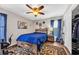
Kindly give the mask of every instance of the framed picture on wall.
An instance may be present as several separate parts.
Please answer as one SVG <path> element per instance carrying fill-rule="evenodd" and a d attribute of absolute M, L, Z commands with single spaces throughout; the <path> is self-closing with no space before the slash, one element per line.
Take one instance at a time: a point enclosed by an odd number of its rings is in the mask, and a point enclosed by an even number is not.
<path fill-rule="evenodd" d="M 18 21 L 17 24 L 18 29 L 27 29 L 27 23 L 22 21 Z"/>

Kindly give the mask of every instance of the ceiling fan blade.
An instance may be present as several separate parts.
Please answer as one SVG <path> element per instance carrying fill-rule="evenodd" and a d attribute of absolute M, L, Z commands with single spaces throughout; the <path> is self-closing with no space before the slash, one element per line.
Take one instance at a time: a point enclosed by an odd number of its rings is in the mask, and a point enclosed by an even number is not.
<path fill-rule="evenodd" d="M 41 10 L 45 7 L 43 6 L 41 6 L 37 9 Z"/>
<path fill-rule="evenodd" d="M 26 5 L 27 7 L 31 9 L 33 8 L 27 4 Z"/>
<path fill-rule="evenodd" d="M 39 14 L 46 15 L 42 12 L 39 12 Z"/>
<path fill-rule="evenodd" d="M 26 12 L 28 14 L 33 12 Z"/>

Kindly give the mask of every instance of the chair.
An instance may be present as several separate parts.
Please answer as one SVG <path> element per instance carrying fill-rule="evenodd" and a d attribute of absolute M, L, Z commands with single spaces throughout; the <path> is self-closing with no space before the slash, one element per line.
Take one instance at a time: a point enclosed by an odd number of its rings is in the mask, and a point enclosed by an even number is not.
<path fill-rule="evenodd" d="M 10 42 L 4 42 L 4 39 L 2 39 L 1 48 L 3 52 L 3 54 L 8 54 L 8 50 L 7 49 L 11 44 L 12 38 L 11 40 L 12 35 L 11 35 L 8 41 Z"/>

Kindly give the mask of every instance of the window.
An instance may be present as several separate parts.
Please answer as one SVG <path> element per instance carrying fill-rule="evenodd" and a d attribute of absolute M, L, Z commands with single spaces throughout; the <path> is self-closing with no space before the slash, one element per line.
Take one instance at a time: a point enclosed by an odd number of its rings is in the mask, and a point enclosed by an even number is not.
<path fill-rule="evenodd" d="M 0 13 L 0 42 L 1 42 L 3 41 L 1 40 L 6 41 L 6 25 L 7 19 L 7 15 L 5 14 Z"/>
<path fill-rule="evenodd" d="M 51 20 L 51 27 L 53 28 L 53 32 L 54 40 L 57 41 L 59 40 L 60 42 L 61 34 L 61 19 L 57 19 L 59 20 Z"/>
<path fill-rule="evenodd" d="M 54 28 L 58 28 L 58 20 L 55 20 L 54 23 Z"/>

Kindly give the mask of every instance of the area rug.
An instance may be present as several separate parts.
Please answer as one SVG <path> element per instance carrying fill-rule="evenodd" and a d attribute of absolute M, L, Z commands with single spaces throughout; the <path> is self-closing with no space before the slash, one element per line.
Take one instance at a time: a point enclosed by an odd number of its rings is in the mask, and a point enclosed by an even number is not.
<path fill-rule="evenodd" d="M 40 49 L 40 51 L 36 51 L 38 50 L 31 45 L 28 47 L 26 44 L 26 47 L 22 47 L 18 46 L 17 45 L 8 49 L 8 51 L 12 51 L 14 53 L 9 53 L 9 55 L 68 55 L 69 53 L 68 49 L 63 45 L 51 43 L 52 42 L 45 42 Z"/>

